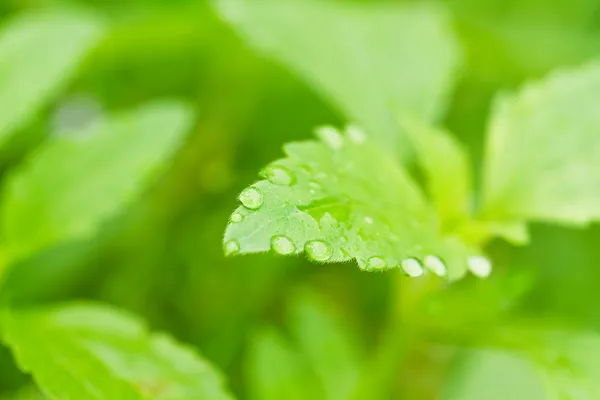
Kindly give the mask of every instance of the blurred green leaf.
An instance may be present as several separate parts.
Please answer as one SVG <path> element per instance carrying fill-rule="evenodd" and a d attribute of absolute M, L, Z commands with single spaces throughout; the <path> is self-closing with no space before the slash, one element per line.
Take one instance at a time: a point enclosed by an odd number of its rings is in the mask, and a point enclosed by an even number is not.
<path fill-rule="evenodd" d="M 442 400 L 504 400 L 508 399 L 517 400 L 550 400 L 545 394 L 544 389 L 538 375 L 529 361 L 518 357 L 512 354 L 498 350 L 470 350 L 463 353 L 462 365 L 458 366 L 458 371 L 454 373 Z"/>
<path fill-rule="evenodd" d="M 542 81 L 526 85 L 518 94 L 501 97 L 496 105 L 491 119 L 484 182 L 484 214 L 499 219 L 524 219 L 543 220 L 568 224 L 585 224 L 600 218 L 600 176 L 597 172 L 600 167 L 600 141 L 597 132 L 600 127 L 600 116 L 596 109 L 599 100 L 600 86 L 600 65 L 596 63 L 577 68 L 554 73 Z"/>
<path fill-rule="evenodd" d="M 110 399 L 151 399 L 155 400 L 196 399 L 219 400 L 232 398 L 224 391 L 221 377 L 209 364 L 190 349 L 178 344 L 165 334 L 149 333 L 144 324 L 132 316 L 110 307 L 88 304 L 73 304 L 59 307 L 29 311 L 6 311 L 3 315 L 1 328 L 3 340 L 13 351 L 21 368 L 31 373 L 38 384 L 48 396 L 65 400 Z"/>
<path fill-rule="evenodd" d="M 324 394 L 317 381 L 316 377 L 299 354 L 286 343 L 285 339 L 274 330 L 270 329 L 261 332 L 255 336 L 250 344 L 246 367 L 246 376 L 250 398 L 258 400 L 275 400 L 288 399 L 293 400 L 320 399 L 324 398 Z"/>
<path fill-rule="evenodd" d="M 431 126 L 405 113 L 399 120 L 415 149 L 418 160 L 424 171 L 426 177 L 428 193 L 444 227 L 449 228 L 461 221 L 469 218 L 473 193 L 470 161 L 466 150 L 449 132 Z"/>
<path fill-rule="evenodd" d="M 510 398 L 516 400 L 588 400 L 600 398 L 600 338 L 596 333 L 546 330 L 545 329 L 508 330 L 503 337 L 504 344 L 508 344 L 512 350 L 478 350 L 469 352 L 465 363 L 450 383 L 445 400 L 467 400 L 483 398 L 493 400 Z"/>
<path fill-rule="evenodd" d="M 11 20 L 0 32 L 0 110 L 0 145 L 4 142 L 12 131 L 21 127 L 56 95 L 74 73 L 87 52 L 98 42 L 102 32 L 102 24 L 96 17 L 85 12 L 73 12 L 39 12 L 25 13 Z"/>
<path fill-rule="evenodd" d="M 441 236 L 435 215 L 426 202 L 418 186 L 395 160 L 391 158 L 376 145 L 372 144 L 360 130 L 351 126 L 344 135 L 332 128 L 326 126 L 317 132 L 321 140 L 287 144 L 285 148 L 288 158 L 274 162 L 261 173 L 267 180 L 259 181 L 242 192 L 240 199 L 242 205 L 232 215 L 224 237 L 226 254 L 265 252 L 271 250 L 282 255 L 298 254 L 305 251 L 310 259 L 317 262 L 342 262 L 356 259 L 362 270 L 377 271 L 401 267 L 411 276 L 419 276 L 423 273 L 422 264 L 437 275 L 458 279 L 466 273 L 470 250 L 457 238 Z"/>
<path fill-rule="evenodd" d="M 88 131 L 75 133 L 71 137 L 52 137 L 24 164 L 8 177 L 3 195 L 4 201 L 1 207 L 3 249 L 10 259 L 26 256 L 48 246 L 72 239 L 92 236 L 102 222 L 116 213 L 143 190 L 145 181 L 155 173 L 176 150 L 191 123 L 192 113 L 188 106 L 173 102 L 156 102 L 131 111 L 115 115 L 96 122 Z"/>
<path fill-rule="evenodd" d="M 247 0 L 215 0 L 217 10 L 258 49 L 272 56 L 300 74 L 337 106 L 351 120 L 360 124 L 391 150 L 407 152 L 394 120 L 394 111 L 403 108 L 428 120 L 437 119 L 443 115 L 459 64 L 461 51 L 444 12 L 433 5 L 352 4 L 340 2 Z"/>
<path fill-rule="evenodd" d="M 317 298 L 315 294 L 308 292 L 297 297 L 291 307 L 290 314 L 292 331 L 302 353 L 310 362 L 311 367 L 315 371 L 321 382 L 326 394 L 325 398 L 331 400 L 349 400 L 358 382 L 361 363 L 359 355 L 358 344 L 350 334 L 351 330 L 349 326 L 343 326 L 333 313 L 327 310 L 326 304 Z"/>

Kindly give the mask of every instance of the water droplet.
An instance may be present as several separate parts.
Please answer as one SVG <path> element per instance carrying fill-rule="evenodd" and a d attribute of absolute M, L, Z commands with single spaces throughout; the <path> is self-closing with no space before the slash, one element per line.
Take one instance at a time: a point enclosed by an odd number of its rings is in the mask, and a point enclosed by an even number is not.
<path fill-rule="evenodd" d="M 355 125 L 349 125 L 346 129 L 346 133 L 349 139 L 353 142 L 357 144 L 361 144 L 365 142 L 367 138 L 367 136 L 363 130 L 359 127 Z"/>
<path fill-rule="evenodd" d="M 382 258 L 377 256 L 373 256 L 368 259 L 367 264 L 368 269 L 382 269 L 387 267 L 387 265 L 386 261 Z"/>
<path fill-rule="evenodd" d="M 282 235 L 274 236 L 271 240 L 271 249 L 277 253 L 283 255 L 288 255 L 293 253 L 296 251 L 296 247 L 293 241 L 289 237 Z"/>
<path fill-rule="evenodd" d="M 225 242 L 224 249 L 225 255 L 228 256 L 236 254 L 240 251 L 240 246 L 237 240 L 231 240 L 226 243 Z"/>
<path fill-rule="evenodd" d="M 445 276 L 447 271 L 446 267 L 442 260 L 439 257 L 431 255 L 429 255 L 424 258 L 424 263 L 426 268 L 427 268 L 434 273 L 439 276 Z"/>
<path fill-rule="evenodd" d="M 305 246 L 305 250 L 310 259 L 317 261 L 321 261 L 321 262 L 329 260 L 331 257 L 333 252 L 332 247 L 327 243 L 322 241 L 313 241 L 307 242 Z"/>
<path fill-rule="evenodd" d="M 364 218 L 364 221 L 368 224 L 373 224 L 374 222 L 373 218 L 372 218 L 368 216 Z"/>
<path fill-rule="evenodd" d="M 254 210 L 260 208 L 263 203 L 263 194 L 258 188 L 252 187 L 247 188 L 240 194 L 239 199 L 244 206 L 249 209 Z"/>
<path fill-rule="evenodd" d="M 402 261 L 401 265 L 403 269 L 406 274 L 412 277 L 418 277 L 422 275 L 423 275 L 424 271 L 420 263 L 417 259 L 411 258 L 409 258 Z"/>
<path fill-rule="evenodd" d="M 323 127 L 317 128 L 316 132 L 318 137 L 329 146 L 332 150 L 339 150 L 343 145 L 343 138 L 341 134 L 334 128 L 329 126 L 325 126 Z"/>
<path fill-rule="evenodd" d="M 492 265 L 489 259 L 483 256 L 472 256 L 468 258 L 467 262 L 469 270 L 476 276 L 482 278 L 488 278 L 492 271 Z"/>
<path fill-rule="evenodd" d="M 241 213 L 237 212 L 234 212 L 230 217 L 230 221 L 233 223 L 237 223 L 241 222 L 244 218 L 244 217 Z"/>
<path fill-rule="evenodd" d="M 340 239 L 342 243 L 348 243 L 348 238 L 346 236 L 342 236 Z"/>
<path fill-rule="evenodd" d="M 276 185 L 288 186 L 294 183 L 295 179 L 294 175 L 290 172 L 287 168 L 279 166 L 272 166 L 265 169 L 262 174 L 268 181 Z"/>

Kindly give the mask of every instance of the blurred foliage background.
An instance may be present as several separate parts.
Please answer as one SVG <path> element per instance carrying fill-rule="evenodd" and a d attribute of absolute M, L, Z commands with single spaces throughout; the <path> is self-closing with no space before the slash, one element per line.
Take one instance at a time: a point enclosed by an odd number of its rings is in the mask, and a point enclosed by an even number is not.
<path fill-rule="evenodd" d="M 263 255 L 227 259 L 223 256 L 221 240 L 228 217 L 236 205 L 236 197 L 264 165 L 281 156 L 282 143 L 310 137 L 314 125 L 343 123 L 341 116 L 300 79 L 277 64 L 251 50 L 215 13 L 205 0 L 1 0 L 0 23 L 32 9 L 86 6 L 109 21 L 109 33 L 89 57 L 58 100 L 18 133 L 0 155 L 0 170 L 3 175 L 65 124 L 76 127 L 101 114 L 129 107 L 161 96 L 186 99 L 197 109 L 197 123 L 168 167 L 137 201 L 110 221 L 93 240 L 63 244 L 19 263 L 4 280 L 1 294 L 18 306 L 74 299 L 99 299 L 138 313 L 148 320 L 153 328 L 170 332 L 180 340 L 194 345 L 227 375 L 232 391 L 241 398 L 248 398 L 254 374 L 247 365 L 257 351 L 253 337 L 267 335 L 272 326 L 287 333 L 290 308 L 308 289 L 342 324 L 364 354 L 376 353 L 395 305 L 395 274 L 362 273 L 352 265 L 315 265 L 301 258 L 285 258 Z M 467 145 L 476 165 L 480 165 L 485 131 L 492 96 L 559 67 L 577 64 L 600 55 L 600 4 L 593 0 L 448 0 L 446 4 L 465 52 L 465 64 L 444 123 Z M 459 325 L 469 332 L 463 340 L 474 341 L 474 334 L 496 319 L 541 317 L 600 330 L 599 228 L 573 229 L 533 225 L 531 246 L 518 249 L 500 241 L 490 247 L 498 266 L 488 282 L 468 278 L 423 301 L 423 313 L 441 325 Z M 392 398 L 430 399 L 447 376 L 454 349 L 425 343 L 411 349 L 405 364 L 392 366 L 396 380 Z M 8 394 L 27 384 L 28 379 L 16 370 L 8 351 L 0 350 L 0 392 Z M 312 34 L 308 20 L 305 34 Z"/>

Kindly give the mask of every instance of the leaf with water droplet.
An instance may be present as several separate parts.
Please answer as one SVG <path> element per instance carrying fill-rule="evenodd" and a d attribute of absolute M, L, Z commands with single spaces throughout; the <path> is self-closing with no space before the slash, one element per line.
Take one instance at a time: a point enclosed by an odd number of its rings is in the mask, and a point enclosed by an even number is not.
<path fill-rule="evenodd" d="M 266 168 L 261 174 L 265 178 L 272 183 L 278 185 L 283 185 L 285 186 L 293 184 L 295 179 L 293 173 L 286 168 L 282 166 L 273 165 Z"/>
<path fill-rule="evenodd" d="M 225 243 L 235 239 L 241 254 L 269 251 L 285 254 L 305 251 L 308 258 L 317 262 L 344 262 L 354 259 L 363 270 L 384 270 L 401 267 L 403 261 L 412 258 L 422 262 L 430 254 L 444 260 L 445 272 L 435 263 L 436 271 L 452 280 L 459 278 L 467 272 L 467 258 L 476 252 L 454 237 L 446 237 L 439 231 L 439 221 L 416 184 L 401 166 L 376 144 L 368 140 L 358 143 L 339 131 L 335 136 L 341 138 L 342 143 L 333 147 L 321 141 L 309 141 L 285 145 L 287 157 L 272 164 L 283 167 L 296 177 L 293 185 L 281 185 L 265 180 L 252 184 L 249 198 L 254 198 L 256 193 L 262 193 L 260 207 L 252 204 L 239 207 L 235 212 L 243 216 L 243 221 L 235 223 L 230 222 L 225 233 Z M 295 251 L 287 250 L 282 236 L 295 245 Z M 305 170 L 310 165 L 310 174 Z M 418 276 L 414 270 L 410 274 Z"/>

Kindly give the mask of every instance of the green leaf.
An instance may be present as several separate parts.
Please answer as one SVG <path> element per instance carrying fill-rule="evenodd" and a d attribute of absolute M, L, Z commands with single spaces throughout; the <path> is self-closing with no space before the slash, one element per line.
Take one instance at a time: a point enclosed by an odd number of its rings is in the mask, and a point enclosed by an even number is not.
<path fill-rule="evenodd" d="M 600 218 L 600 138 L 597 133 L 600 128 L 600 117 L 595 107 L 600 98 L 600 64 L 596 63 L 576 69 L 554 73 L 542 81 L 526 85 L 519 93 L 502 97 L 498 100 L 491 119 L 485 173 L 483 214 L 498 219 L 521 219 L 542 220 L 568 224 L 585 224 Z"/>
<path fill-rule="evenodd" d="M 460 373 L 455 376 L 449 385 L 446 400 L 467 400 L 483 398 L 492 400 L 509 398 L 516 400 L 588 400 L 600 398 L 600 338 L 595 332 L 545 331 L 544 330 L 512 331 L 508 337 L 515 345 L 512 350 L 481 350 L 470 352 Z"/>
<path fill-rule="evenodd" d="M 473 192 L 470 161 L 466 150 L 450 133 L 427 124 L 405 113 L 400 119 L 400 123 L 409 137 L 414 148 L 419 162 L 426 176 L 428 193 L 442 222 L 443 227 L 451 228 L 462 221 L 470 218 Z"/>
<path fill-rule="evenodd" d="M 352 330 L 347 326 L 343 326 L 333 313 L 329 311 L 324 303 L 313 294 L 305 293 L 295 299 L 290 311 L 291 327 L 295 338 L 302 352 L 309 361 L 312 368 L 316 373 L 321 382 L 326 394 L 325 398 L 331 400 L 349 400 L 359 380 L 361 362 L 358 352 L 358 345 L 350 334 Z"/>
<path fill-rule="evenodd" d="M 144 184 L 173 153 L 179 145 L 191 122 L 191 111 L 183 104 L 167 102 L 156 102 L 132 111 L 112 116 L 99 121 L 83 136 L 79 134 L 51 138 L 26 162 L 7 178 L 0 214 L 2 218 L 1 228 L 4 250 L 11 259 L 27 256 L 34 252 L 63 241 L 91 237 L 104 220 L 111 217 L 142 191 Z"/>
<path fill-rule="evenodd" d="M 102 23 L 88 13 L 71 11 L 67 13 L 47 12 L 24 13 L 10 21 L 0 33 L 0 110 L 0 145 L 4 142 L 12 131 L 19 128 L 52 99 L 76 71 L 78 66 L 85 55 L 98 41 L 102 32 Z"/>
<path fill-rule="evenodd" d="M 300 354 L 291 347 L 275 330 L 269 329 L 261 332 L 254 337 L 250 346 L 247 362 L 246 376 L 251 399 L 262 400 L 276 400 L 287 399 L 294 400 L 321 399 L 325 397 L 318 383 L 316 377 L 310 370 Z"/>
<path fill-rule="evenodd" d="M 443 114 L 460 61 L 460 49 L 445 13 L 433 4 L 422 5 L 374 4 L 361 5 L 327 1 L 216 0 L 215 3 L 223 16 L 257 48 L 296 71 L 339 108 L 347 118 L 363 126 L 383 144 L 394 150 L 405 151 L 394 116 L 396 110 L 405 109 L 429 120 L 438 118 Z"/>
<path fill-rule="evenodd" d="M 545 393 L 542 383 L 539 376 L 530 362 L 512 354 L 498 350 L 471 350 L 463 354 L 462 364 L 458 367 L 458 371 L 453 374 L 442 400 L 504 400 L 508 399 L 517 400 L 549 400 Z"/>
<path fill-rule="evenodd" d="M 223 400 L 232 398 L 224 391 L 221 377 L 210 365 L 192 350 L 179 344 L 164 334 L 148 332 L 144 324 L 132 316 L 110 307 L 88 304 L 76 304 L 29 311 L 7 311 L 2 315 L 1 328 L 3 341 L 11 348 L 20 367 L 25 371 L 30 372 L 38 385 L 49 397 L 65 400 L 145 399 L 160 400 L 192 399 Z"/>
<path fill-rule="evenodd" d="M 243 205 L 232 214 L 224 239 L 226 254 L 265 252 L 271 249 L 282 255 L 298 254 L 305 251 L 310 259 L 317 262 L 342 262 L 356 259 L 362 270 L 379 271 L 402 266 L 410 276 L 419 276 L 422 272 L 420 264 L 439 275 L 447 275 L 449 279 L 458 279 L 466 273 L 469 255 L 475 250 L 468 249 L 457 237 L 443 237 L 440 233 L 439 224 L 433 211 L 414 182 L 398 164 L 377 146 L 368 141 L 363 133 L 356 128 L 350 127 L 344 136 L 332 128 L 323 128 L 318 132 L 322 140 L 288 144 L 284 147 L 288 157 L 273 163 L 262 172 L 268 180 L 259 181 L 242 192 L 240 199 Z"/>

